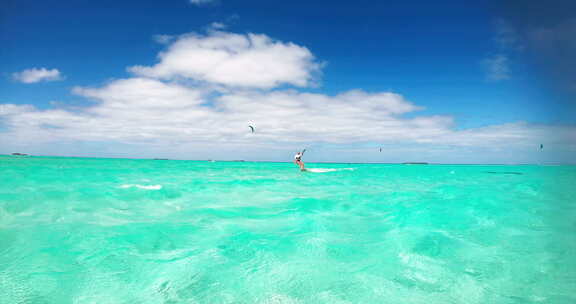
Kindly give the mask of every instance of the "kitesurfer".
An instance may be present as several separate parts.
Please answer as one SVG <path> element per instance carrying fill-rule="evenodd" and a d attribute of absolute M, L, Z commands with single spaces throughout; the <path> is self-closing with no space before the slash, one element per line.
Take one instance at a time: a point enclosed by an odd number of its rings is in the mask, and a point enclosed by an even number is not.
<path fill-rule="evenodd" d="M 294 157 L 294 163 L 298 165 L 299 166 L 301 171 L 306 171 L 305 166 L 301 159 L 303 155 L 306 150 L 305 149 L 301 152 L 297 152 L 295 156 Z"/>

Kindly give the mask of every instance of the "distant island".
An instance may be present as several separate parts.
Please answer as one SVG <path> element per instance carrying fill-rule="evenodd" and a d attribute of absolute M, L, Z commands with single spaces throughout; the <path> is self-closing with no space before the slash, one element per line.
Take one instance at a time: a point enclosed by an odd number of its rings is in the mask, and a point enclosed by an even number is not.
<path fill-rule="evenodd" d="M 17 156 L 28 156 L 28 154 L 22 153 L 13 153 L 10 155 Z"/>
<path fill-rule="evenodd" d="M 405 162 L 401 164 L 410 165 L 415 165 L 413 164 L 420 165 L 427 165 L 430 163 L 424 162 Z"/>

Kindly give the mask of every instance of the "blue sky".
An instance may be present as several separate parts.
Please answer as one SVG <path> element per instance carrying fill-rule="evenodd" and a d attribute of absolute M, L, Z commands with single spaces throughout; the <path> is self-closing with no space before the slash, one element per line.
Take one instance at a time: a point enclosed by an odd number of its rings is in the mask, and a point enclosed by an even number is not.
<path fill-rule="evenodd" d="M 184 0 L 160 2 L 152 1 L 11 1 L 3 6 L 0 28 L 1 49 L 0 105 L 4 105 L 4 115 L 0 116 L 1 154 L 18 149 L 38 154 L 69 154 L 101 156 L 250 159 L 282 160 L 299 147 L 319 147 L 308 157 L 316 161 L 401 161 L 406 154 L 417 160 L 444 162 L 556 162 L 568 162 L 574 153 L 573 137 L 576 109 L 562 89 L 550 85 L 547 76 L 533 60 L 538 51 L 530 37 L 560 37 L 559 33 L 571 30 L 571 15 L 539 24 L 527 25 L 488 2 L 434 1 L 354 1 L 293 1 L 285 2 L 220 0 L 198 4 Z M 255 98 L 253 117 L 270 117 L 270 113 L 259 113 L 258 102 L 267 102 L 275 93 L 292 92 L 281 95 L 301 108 L 327 96 L 343 103 L 335 112 L 356 107 L 361 110 L 356 118 L 332 116 L 325 123 L 321 108 L 310 106 L 310 115 L 287 111 L 284 104 L 268 109 L 278 116 L 269 122 L 260 122 L 270 132 L 259 138 L 236 137 L 223 131 L 210 137 L 194 135 L 230 120 L 240 125 L 244 116 L 232 111 L 223 117 L 211 112 L 199 115 L 189 128 L 199 128 L 183 138 L 171 134 L 167 143 L 165 125 L 149 123 L 147 132 L 139 131 L 136 123 L 126 125 L 128 132 L 121 137 L 109 130 L 132 118 L 127 113 L 147 106 L 125 99 L 133 108 L 117 108 L 112 93 L 133 97 L 132 90 L 155 87 L 155 83 L 134 81 L 114 86 L 119 81 L 137 78 L 155 79 L 160 85 L 179 86 L 200 92 L 202 101 L 195 104 L 223 105 L 241 95 Z M 270 68 L 294 70 L 298 73 L 249 83 L 213 75 L 212 71 L 197 70 L 197 61 L 189 72 L 162 62 L 161 51 L 174 60 L 203 60 L 189 48 L 178 49 L 176 45 L 189 43 L 190 35 L 198 35 L 200 44 L 216 37 L 231 40 L 251 37 L 251 33 L 271 38 L 261 55 L 271 57 L 277 47 L 282 47 L 288 54 L 273 61 L 283 63 Z M 362 99 L 374 98 L 387 105 L 402 103 L 415 105 L 411 111 L 369 106 Z M 94 125 L 111 125 L 98 133 L 68 122 L 87 117 L 94 118 Z M 438 130 L 431 133 L 413 129 L 417 117 L 432 121 L 426 128 Z M 551 153 L 534 150 L 527 142 L 539 145 L 540 137 L 550 142 Z M 380 110 L 391 122 L 379 124 L 375 116 L 362 120 L 363 115 Z M 170 116 L 162 96 L 154 95 L 166 108 L 154 106 L 158 117 Z M 304 127 L 326 131 L 318 136 L 306 136 Z M 350 99 L 335 97 L 355 90 L 364 92 Z M 374 154 L 373 147 L 392 146 L 387 152 Z M 25 82 L 25 69 L 39 77 Z M 310 116 L 314 121 L 288 130 Z M 385 136 L 389 134 L 411 133 L 405 140 L 395 135 Z M 134 66 L 147 67 L 147 72 L 134 72 Z M 158 44 L 158 37 L 170 37 L 168 42 Z M 58 76 L 42 76 L 55 68 Z M 339 123 L 354 125 L 348 129 L 338 128 Z M 113 108 L 127 116 L 110 115 Z M 478 138 L 465 144 L 459 138 Z M 237 56 L 253 53 L 249 47 Z M 275 152 L 262 152 L 270 144 Z M 395 93 L 396 97 L 386 97 L 380 93 Z M 217 156 L 209 147 L 219 147 Z M 301 138 L 289 137 L 295 133 L 303 134 Z M 147 139 L 134 138 L 142 132 Z M 280 119 L 286 119 L 284 124 L 274 124 Z M 176 52 L 189 54 L 176 58 Z M 319 98 L 304 97 L 307 92 Z M 514 153 L 502 153 L 507 148 Z"/>

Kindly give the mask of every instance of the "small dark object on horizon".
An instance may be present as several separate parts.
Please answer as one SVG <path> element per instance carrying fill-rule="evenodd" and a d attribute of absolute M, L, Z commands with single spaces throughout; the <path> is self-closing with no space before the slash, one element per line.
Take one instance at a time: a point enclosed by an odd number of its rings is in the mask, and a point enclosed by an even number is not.
<path fill-rule="evenodd" d="M 26 156 L 29 154 L 19 153 L 12 153 L 12 155 L 17 156 Z"/>
<path fill-rule="evenodd" d="M 428 165 L 428 163 L 426 162 L 405 162 L 402 164 L 409 165 L 415 164 L 420 165 Z"/>

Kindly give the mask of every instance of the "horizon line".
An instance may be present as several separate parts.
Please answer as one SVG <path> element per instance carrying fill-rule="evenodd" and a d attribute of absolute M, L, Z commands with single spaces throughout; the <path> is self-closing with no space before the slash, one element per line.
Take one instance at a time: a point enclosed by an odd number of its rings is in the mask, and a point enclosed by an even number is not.
<path fill-rule="evenodd" d="M 51 155 L 32 155 L 23 153 L 19 155 L 9 154 L 0 154 L 0 156 L 4 156 L 20 158 L 25 157 L 43 157 L 50 158 L 48 157 L 61 158 L 82 158 L 105 159 L 119 159 L 142 160 L 158 160 L 181 161 L 224 162 L 245 162 L 268 163 L 292 163 L 292 161 L 277 161 L 255 160 L 239 160 L 195 159 L 181 159 L 159 158 L 142 158 L 120 157 L 109 157 L 87 156 L 73 156 Z M 409 161 L 405 162 L 321 162 L 305 162 L 311 164 L 317 163 L 324 164 L 377 164 L 400 165 L 493 165 L 516 166 L 520 165 L 553 166 L 576 166 L 576 164 L 562 163 L 549 163 L 545 164 L 531 163 L 447 163 L 425 162 L 413 162 Z"/>

